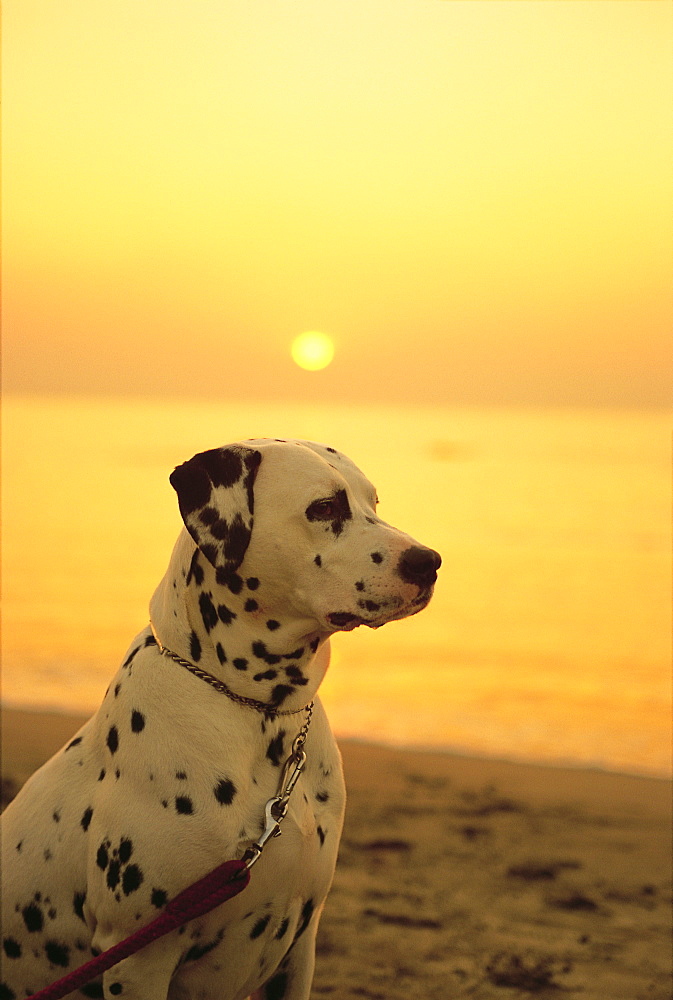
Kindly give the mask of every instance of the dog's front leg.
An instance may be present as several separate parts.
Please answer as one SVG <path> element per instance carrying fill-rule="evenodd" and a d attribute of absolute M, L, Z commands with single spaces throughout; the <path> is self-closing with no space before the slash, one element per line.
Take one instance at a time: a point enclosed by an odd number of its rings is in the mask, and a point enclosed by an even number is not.
<path fill-rule="evenodd" d="M 250 1000 L 309 1000 L 315 965 L 315 943 L 320 913 L 316 912 L 308 927 L 294 943 L 276 970 L 263 986 L 252 995 Z"/>

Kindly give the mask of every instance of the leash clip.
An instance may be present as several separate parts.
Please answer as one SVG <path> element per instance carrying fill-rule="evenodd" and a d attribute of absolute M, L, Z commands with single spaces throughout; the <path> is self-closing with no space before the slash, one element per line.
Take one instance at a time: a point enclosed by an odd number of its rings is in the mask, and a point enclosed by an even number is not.
<path fill-rule="evenodd" d="M 281 824 L 288 811 L 290 797 L 305 767 L 307 756 L 304 748 L 312 715 L 313 703 L 308 707 L 308 716 L 306 722 L 293 742 L 291 753 L 285 762 L 282 770 L 277 794 L 266 802 L 265 809 L 265 826 L 261 835 L 244 854 L 242 859 L 248 871 L 256 863 L 269 840 L 282 835 Z"/>
<path fill-rule="evenodd" d="M 287 811 L 288 803 L 280 796 L 275 796 L 267 801 L 265 808 L 265 827 L 260 837 L 245 854 L 243 859 L 249 871 L 261 855 L 268 841 L 273 838 L 280 836 L 282 832 L 280 824 Z"/>

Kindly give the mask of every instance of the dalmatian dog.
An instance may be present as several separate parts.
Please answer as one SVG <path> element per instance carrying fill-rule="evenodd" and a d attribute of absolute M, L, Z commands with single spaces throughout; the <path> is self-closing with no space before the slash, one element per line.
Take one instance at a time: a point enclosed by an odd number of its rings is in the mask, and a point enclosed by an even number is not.
<path fill-rule="evenodd" d="M 308 1000 L 311 986 L 317 925 L 333 877 L 346 798 L 339 753 L 316 692 L 328 667 L 330 634 L 366 625 L 373 628 L 414 614 L 429 604 L 440 556 L 378 518 L 376 491 L 351 460 L 331 448 L 309 442 L 260 439 L 206 451 L 179 466 L 171 475 L 184 525 L 166 572 L 151 601 L 151 624 L 134 639 L 98 711 L 77 735 L 30 779 L 3 816 L 3 940 L 0 1000 L 29 997 L 151 921 L 173 897 L 227 859 L 241 858 L 261 834 L 266 802 L 277 793 L 280 771 L 314 701 L 305 749 L 308 760 L 293 792 L 280 837 L 269 840 L 244 892 L 161 938 L 69 996 L 131 1000 Z M 223 683 L 232 698 L 187 668 L 187 663 Z"/>

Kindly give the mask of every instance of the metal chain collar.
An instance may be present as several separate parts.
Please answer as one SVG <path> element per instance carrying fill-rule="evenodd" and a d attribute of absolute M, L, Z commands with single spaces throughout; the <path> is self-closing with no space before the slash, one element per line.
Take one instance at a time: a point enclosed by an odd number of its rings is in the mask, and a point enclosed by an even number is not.
<path fill-rule="evenodd" d="M 242 860 L 248 870 L 257 862 L 269 840 L 281 835 L 281 824 L 287 813 L 291 795 L 306 764 L 307 756 L 304 749 L 312 716 L 314 705 L 313 701 L 300 709 L 280 711 L 263 702 L 236 694 L 222 681 L 173 652 L 161 643 L 151 622 L 149 623 L 161 654 L 169 657 L 198 677 L 235 702 L 256 710 L 270 717 L 293 715 L 306 711 L 307 717 L 293 742 L 291 752 L 283 765 L 277 793 L 265 803 L 265 812 L 264 829 L 260 837 L 244 854 Z"/>
<path fill-rule="evenodd" d="M 280 710 L 269 704 L 255 699 L 239 695 L 230 689 L 225 683 L 206 671 L 180 656 L 161 643 L 151 622 L 150 627 L 161 654 L 169 657 L 215 689 L 224 694 L 233 701 L 255 710 L 270 717 L 295 715 L 312 709 L 313 702 L 298 709 L 292 710 Z"/>

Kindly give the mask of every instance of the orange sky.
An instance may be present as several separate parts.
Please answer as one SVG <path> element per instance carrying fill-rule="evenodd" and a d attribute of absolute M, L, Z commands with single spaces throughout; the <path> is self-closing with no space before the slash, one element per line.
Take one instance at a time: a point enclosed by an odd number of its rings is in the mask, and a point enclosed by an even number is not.
<path fill-rule="evenodd" d="M 435 0 L 119 0 L 4 0 L 4 133 L 5 385 L 8 390 L 294 399 L 660 405 L 670 401 L 671 333 L 673 6 L 658 0 L 443 2 Z M 290 361 L 289 342 L 304 329 L 326 330 L 336 341 L 336 360 L 321 373 L 303 373 Z"/>

